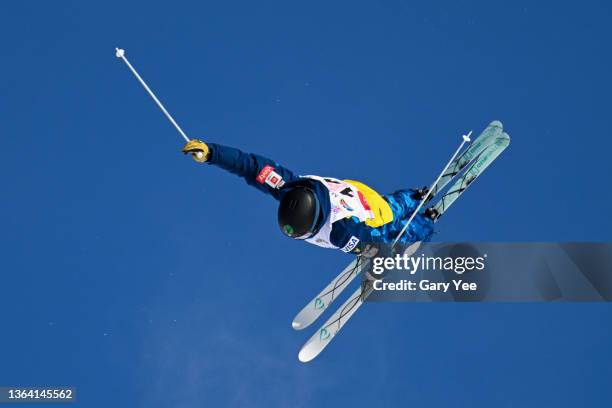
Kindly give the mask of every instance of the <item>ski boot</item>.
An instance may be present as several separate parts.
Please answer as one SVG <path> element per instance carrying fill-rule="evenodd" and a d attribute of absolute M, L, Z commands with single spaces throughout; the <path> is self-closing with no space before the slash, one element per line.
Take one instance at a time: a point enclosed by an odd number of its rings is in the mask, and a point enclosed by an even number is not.
<path fill-rule="evenodd" d="M 424 215 L 429 218 L 433 221 L 435 222 L 441 215 L 435 208 L 431 207 L 425 210 Z"/>
<path fill-rule="evenodd" d="M 419 189 L 414 189 L 413 188 L 411 197 L 416 200 L 421 201 L 429 192 L 429 190 L 427 186 L 425 186 Z M 431 194 L 427 199 L 426 203 L 430 201 L 433 198 Z"/>

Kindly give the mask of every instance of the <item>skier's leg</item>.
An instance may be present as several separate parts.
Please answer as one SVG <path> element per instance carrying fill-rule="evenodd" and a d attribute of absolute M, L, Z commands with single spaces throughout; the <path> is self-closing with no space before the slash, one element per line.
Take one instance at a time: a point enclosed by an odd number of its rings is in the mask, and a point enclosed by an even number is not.
<path fill-rule="evenodd" d="M 398 242 L 405 244 L 411 243 L 419 241 L 426 242 L 430 241 L 434 232 L 434 221 L 421 211 L 412 220 L 409 226 L 403 234 Z M 388 229 L 386 238 L 386 242 L 393 242 L 408 221 L 410 217 L 409 215 L 395 221 L 393 227 Z"/>
<path fill-rule="evenodd" d="M 398 190 L 391 194 L 382 196 L 389 204 L 393 212 L 394 221 L 403 218 L 407 218 L 414 212 L 420 201 L 420 194 L 419 190 L 411 189 L 406 190 Z"/>
<path fill-rule="evenodd" d="M 408 190 L 400 190 L 384 197 L 389 203 L 394 215 L 394 219 L 391 223 L 384 226 L 384 231 L 381 231 L 391 243 L 402 229 L 414 211 L 418 206 L 422 198 L 421 191 L 413 189 Z M 433 220 L 425 215 L 420 213 L 415 217 L 405 233 L 401 238 L 399 242 L 406 243 L 421 241 L 429 241 L 433 234 Z"/>
<path fill-rule="evenodd" d="M 403 236 L 400 239 L 401 242 L 407 243 L 419 241 L 426 242 L 430 241 L 434 233 L 434 221 L 429 217 L 421 212 L 416 216 L 415 216 L 407 230 L 404 235 L 409 235 L 408 239 Z M 404 223 L 408 221 L 405 219 Z"/>

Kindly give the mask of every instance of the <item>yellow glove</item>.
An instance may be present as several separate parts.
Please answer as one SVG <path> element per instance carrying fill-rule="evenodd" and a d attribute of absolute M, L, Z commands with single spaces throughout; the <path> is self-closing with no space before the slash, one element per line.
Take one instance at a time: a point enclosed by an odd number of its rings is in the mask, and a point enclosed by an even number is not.
<path fill-rule="evenodd" d="M 200 140 L 194 139 L 191 140 L 183 147 L 182 152 L 185 154 L 191 154 L 193 159 L 197 162 L 201 163 L 207 161 L 209 157 L 210 152 L 208 146 Z"/>

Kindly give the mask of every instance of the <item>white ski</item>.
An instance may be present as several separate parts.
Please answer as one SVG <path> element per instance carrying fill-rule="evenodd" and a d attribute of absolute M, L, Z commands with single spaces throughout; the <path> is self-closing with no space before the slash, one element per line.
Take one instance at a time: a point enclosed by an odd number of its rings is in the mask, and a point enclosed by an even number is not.
<path fill-rule="evenodd" d="M 487 127 L 471 144 L 458 158 L 454 160 L 437 183 L 432 188 L 431 196 L 434 197 L 458 174 L 476 157 L 485 149 L 493 143 L 497 137 L 501 136 L 503 130 L 503 126 L 501 122 L 496 120 L 491 122 Z"/>
<path fill-rule="evenodd" d="M 503 151 L 509 145 L 510 139 L 509 135 L 501 131 L 501 123 L 493 122 L 474 143 L 482 139 L 478 147 L 473 149 L 473 145 L 461 156 L 450 164 L 442 174 L 450 174 L 447 170 L 454 166 L 459 170 L 453 176 L 459 173 L 470 163 L 471 164 L 458 180 L 442 197 L 439 202 L 432 207 L 437 213 L 435 221 L 444 213 L 469 186 Z M 365 279 L 361 284 L 343 305 L 338 308 L 334 313 L 304 345 L 297 356 L 301 362 L 309 362 L 320 354 L 359 308 L 372 291 L 371 281 Z M 444 176 L 433 185 L 439 192 L 453 177 L 448 178 L 442 183 Z M 343 282 L 341 289 L 345 289 L 348 285 L 370 262 L 364 263 L 357 273 L 353 274 L 349 282 Z M 420 242 L 416 242 L 405 251 L 411 255 L 418 249 Z M 462 164 L 461 158 L 470 151 L 471 159 Z M 312 316 L 309 324 L 313 322 L 322 312 Z M 338 291 L 335 291 L 334 296 L 331 300 L 335 299 L 338 295 Z M 491 133 L 486 132 L 493 127 Z M 331 302 L 326 302 L 327 308 Z M 343 274 L 349 269 L 343 270 Z"/>
<path fill-rule="evenodd" d="M 349 319 L 357 310 L 362 305 L 365 298 L 370 292 L 362 286 L 357 289 L 345 303 L 336 310 L 336 311 L 325 323 L 304 345 L 301 349 L 298 355 L 298 359 L 302 362 L 308 362 L 318 356 L 323 349 L 327 346 Z"/>
<path fill-rule="evenodd" d="M 375 247 L 369 252 L 367 251 L 363 254 L 359 255 L 333 280 L 310 302 L 293 318 L 292 327 L 296 330 L 301 330 L 311 325 L 324 311 L 328 309 L 331 304 L 362 271 L 367 270 L 372 258 L 375 254 Z M 417 250 L 421 243 L 416 241 L 405 250 L 406 255 L 410 256 Z"/>
<path fill-rule="evenodd" d="M 304 329 L 314 322 L 329 306 L 344 289 L 358 276 L 361 271 L 369 265 L 371 258 L 362 255 L 358 255 L 337 277 L 333 280 L 310 302 L 295 316 L 292 323 L 292 327 L 296 330 Z"/>
<path fill-rule="evenodd" d="M 471 185 L 498 156 L 506 149 L 510 142 L 510 138 L 508 134 L 504 132 L 494 140 L 492 144 L 485 148 L 478 157 L 458 179 L 432 208 L 435 214 L 434 221 L 438 220 L 467 188 Z"/>

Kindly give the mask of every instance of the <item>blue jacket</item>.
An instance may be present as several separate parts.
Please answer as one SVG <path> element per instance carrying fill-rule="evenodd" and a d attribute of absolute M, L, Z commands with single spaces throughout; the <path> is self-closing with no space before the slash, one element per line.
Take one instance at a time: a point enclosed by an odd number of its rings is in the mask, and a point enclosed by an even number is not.
<path fill-rule="evenodd" d="M 224 169 L 245 179 L 248 184 L 265 193 L 279 200 L 288 189 L 297 184 L 303 185 L 307 184 L 314 191 L 318 198 L 324 213 L 323 221 L 328 218 L 330 211 L 330 201 L 328 189 L 320 181 L 301 177 L 292 171 L 272 160 L 256 154 L 246 153 L 234 148 L 212 143 L 207 143 L 210 150 L 210 156 L 207 163 Z M 331 244 L 343 249 L 353 237 L 359 238 L 360 244 L 355 248 L 355 252 L 359 252 L 365 243 L 380 242 L 391 242 L 398 234 L 406 220 L 415 209 L 419 202 L 414 196 L 414 190 L 401 190 L 392 194 L 382 196 L 389 203 L 394 215 L 394 221 L 377 228 L 370 227 L 355 217 L 342 219 L 333 224 L 331 236 Z M 433 221 L 419 214 L 402 237 L 401 241 L 405 243 L 417 241 L 428 241 L 433 233 Z M 258 177 L 267 166 L 272 168 L 282 179 L 284 183 L 281 187 L 273 187 Z"/>

